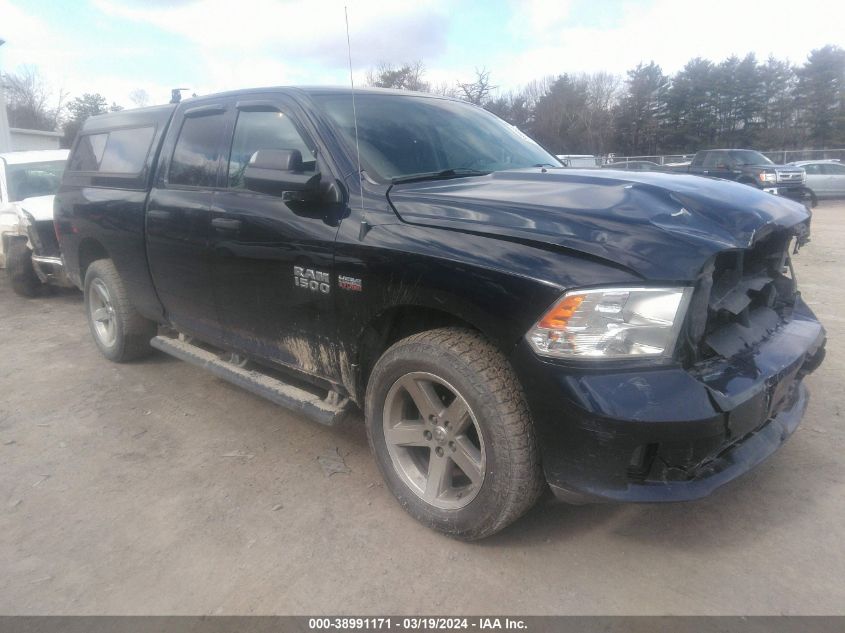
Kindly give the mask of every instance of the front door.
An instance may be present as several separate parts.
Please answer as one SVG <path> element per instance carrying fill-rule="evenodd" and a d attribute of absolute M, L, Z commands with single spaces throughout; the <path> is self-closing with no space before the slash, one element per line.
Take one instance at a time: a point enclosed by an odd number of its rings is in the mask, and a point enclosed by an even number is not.
<path fill-rule="evenodd" d="M 221 162 L 221 151 L 225 130 L 225 109 L 221 104 L 188 110 L 182 120 L 173 122 L 178 135 L 171 155 L 162 158 L 161 168 L 150 196 L 146 216 L 147 250 L 150 269 L 156 288 L 169 320 L 179 330 L 212 343 L 220 341 L 221 329 L 214 302 L 209 243 L 212 198 Z"/>
<path fill-rule="evenodd" d="M 244 181 L 244 171 L 251 156 L 258 150 L 271 149 L 300 150 L 305 171 L 319 171 L 323 183 L 333 179 L 323 161 L 317 160 L 317 147 L 289 105 L 276 97 L 265 101 L 239 101 L 226 174 L 226 183 L 213 196 L 211 225 L 212 265 L 216 304 L 230 345 L 250 355 L 278 363 L 333 381 L 340 377 L 340 364 L 332 343 L 335 339 L 334 295 L 338 290 L 333 274 L 334 242 L 338 227 L 338 204 L 318 199 L 298 203 L 283 191 L 273 195 L 247 190 Z"/>

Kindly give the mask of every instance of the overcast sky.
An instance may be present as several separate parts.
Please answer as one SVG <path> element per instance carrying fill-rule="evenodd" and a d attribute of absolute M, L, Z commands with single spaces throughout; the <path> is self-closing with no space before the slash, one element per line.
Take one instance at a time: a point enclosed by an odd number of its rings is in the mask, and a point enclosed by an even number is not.
<path fill-rule="evenodd" d="M 429 79 L 437 82 L 471 78 L 475 66 L 490 69 L 494 85 L 513 89 L 535 78 L 559 73 L 604 70 L 620 74 L 640 62 L 656 61 L 668 72 L 676 71 L 689 59 L 698 55 L 717 61 L 730 55 L 754 52 L 762 59 L 771 54 L 801 64 L 811 50 L 830 43 L 845 47 L 845 0 L 693 0 L 485 0 L 345 0 L 0 0 L 0 37 L 8 41 L 0 50 L 0 69 L 11 72 L 26 64 L 35 66 L 55 89 L 62 88 L 70 93 L 97 92 L 128 107 L 130 91 L 145 88 L 154 103 L 167 101 L 171 87 L 187 87 L 198 93 L 264 85 L 349 83 L 343 5 L 348 5 L 354 70 L 358 80 L 377 62 L 423 60 Z"/>

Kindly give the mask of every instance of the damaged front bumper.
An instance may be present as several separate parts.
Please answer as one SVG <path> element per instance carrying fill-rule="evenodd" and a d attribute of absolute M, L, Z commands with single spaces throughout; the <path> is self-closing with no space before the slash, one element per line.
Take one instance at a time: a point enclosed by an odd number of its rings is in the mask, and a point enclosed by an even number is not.
<path fill-rule="evenodd" d="M 566 365 L 538 358 L 524 344 L 514 356 L 514 363 L 523 381 L 539 438 L 545 474 L 550 487 L 559 498 L 572 503 L 599 501 L 654 502 L 694 500 L 702 497 L 753 468 L 777 450 L 796 429 L 807 405 L 808 393 L 801 379 L 820 364 L 824 355 L 825 331 L 807 306 L 799 299 L 790 320 L 754 349 L 730 359 L 711 360 L 689 368 L 631 366 L 624 368 L 606 363 L 601 366 Z"/>
<path fill-rule="evenodd" d="M 36 274 L 42 283 L 70 288 L 74 285 L 66 275 L 63 261 L 55 233 L 53 221 L 36 221 L 29 217 L 25 217 L 22 227 L 28 239 L 28 245 L 33 251 L 31 261 Z"/>

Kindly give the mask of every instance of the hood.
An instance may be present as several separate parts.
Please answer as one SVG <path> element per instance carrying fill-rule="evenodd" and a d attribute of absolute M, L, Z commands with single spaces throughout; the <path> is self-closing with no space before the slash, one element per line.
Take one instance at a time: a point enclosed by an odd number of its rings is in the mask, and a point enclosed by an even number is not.
<path fill-rule="evenodd" d="M 527 169 L 498 172 L 485 176 L 441 181 L 398 184 L 390 188 L 387 195 L 397 214 L 406 222 L 533 242 L 587 254 L 626 267 L 645 279 L 690 281 L 696 278 L 707 260 L 719 251 L 744 248 L 773 230 L 808 222 L 809 214 L 801 204 L 741 184 L 686 175 L 651 172 L 637 173 L 607 170 Z"/>
<path fill-rule="evenodd" d="M 32 216 L 35 221 L 53 221 L 53 207 L 54 195 L 45 195 L 27 198 L 15 203 L 18 207 Z"/>

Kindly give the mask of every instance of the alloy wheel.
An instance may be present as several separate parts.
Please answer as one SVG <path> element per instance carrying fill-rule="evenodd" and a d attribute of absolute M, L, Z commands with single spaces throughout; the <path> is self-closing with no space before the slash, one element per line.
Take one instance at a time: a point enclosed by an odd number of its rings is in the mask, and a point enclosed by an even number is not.
<path fill-rule="evenodd" d="M 386 397 L 383 418 L 384 435 L 388 451 L 397 474 L 414 493 L 430 505 L 445 510 L 462 508 L 474 499 L 483 485 L 486 463 L 486 455 L 481 431 L 474 413 L 459 392 L 445 380 L 433 374 L 424 372 L 413 372 L 404 375 L 393 384 Z"/>
<path fill-rule="evenodd" d="M 100 343 L 106 347 L 112 347 L 116 340 L 116 316 L 108 288 L 101 279 L 97 278 L 91 282 L 89 293 L 89 309 L 95 332 Z"/>

